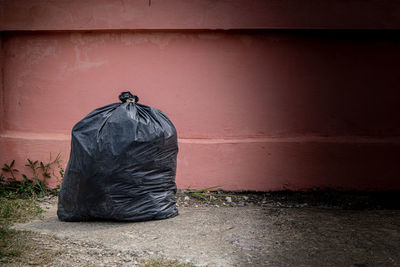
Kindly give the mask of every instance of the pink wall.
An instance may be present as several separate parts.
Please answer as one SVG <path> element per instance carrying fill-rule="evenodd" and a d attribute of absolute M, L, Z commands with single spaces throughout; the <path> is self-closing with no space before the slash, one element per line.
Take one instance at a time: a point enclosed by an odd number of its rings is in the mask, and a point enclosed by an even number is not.
<path fill-rule="evenodd" d="M 3 86 L 3 75 L 4 71 L 3 70 L 4 66 L 3 61 L 3 38 L 1 33 L 0 35 L 0 132 L 4 131 L 3 130 L 4 118 L 4 101 L 3 97 L 4 93 Z"/>
<path fill-rule="evenodd" d="M 388 15 L 378 23 L 383 14 L 390 14 L 399 7 L 390 0 L 378 5 L 376 1 L 352 2 L 344 9 L 344 1 L 310 2 L 309 8 L 321 12 L 306 19 L 307 5 L 298 6 L 291 1 L 251 1 L 247 4 L 240 1 L 170 1 L 152 1 L 151 8 L 146 1 L 104 1 L 101 5 L 83 1 L 2 1 L 3 12 L 2 37 L 2 83 L 0 110 L 0 163 L 16 159 L 21 167 L 27 157 L 44 160 L 61 151 L 65 164 L 69 154 L 70 131 L 73 125 L 94 108 L 116 101 L 120 91 L 130 89 L 140 97 L 140 102 L 162 109 L 173 121 L 178 131 L 180 148 L 177 181 L 179 188 L 221 185 L 226 189 L 250 190 L 301 189 L 323 187 L 366 190 L 400 189 L 398 159 L 400 148 L 400 118 L 397 111 L 400 104 L 398 85 L 400 81 L 400 42 L 397 31 L 336 31 L 345 28 L 399 28 L 398 17 Z M 272 28 L 326 28 L 332 30 L 266 30 Z M 326 15 L 328 8 L 345 16 L 340 20 Z M 367 12 L 369 16 L 356 12 L 356 6 Z M 72 31 L 77 29 L 104 29 L 100 31 Z M 230 28 L 243 30 L 209 30 Z M 10 30 L 40 30 L 31 32 Z"/>
<path fill-rule="evenodd" d="M 123 0 L 119 1 L 111 0 L 1 0 L 0 20 L 1 30 L 93 30 L 140 29 L 283 29 L 400 29 L 400 3 L 396 0 L 250 0 Z"/>

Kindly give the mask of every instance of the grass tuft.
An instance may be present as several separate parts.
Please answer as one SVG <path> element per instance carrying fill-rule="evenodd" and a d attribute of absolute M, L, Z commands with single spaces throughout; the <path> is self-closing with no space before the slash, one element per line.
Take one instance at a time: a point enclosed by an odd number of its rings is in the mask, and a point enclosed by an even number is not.
<path fill-rule="evenodd" d="M 0 225 L 8 225 L 11 223 L 15 223 L 25 222 L 41 214 L 42 210 L 35 200 L 33 198 L 27 199 L 12 199 L 2 197 L 4 198 L 0 198 Z"/>
<path fill-rule="evenodd" d="M 29 177 L 25 174 L 21 174 L 19 170 L 15 168 L 15 159 L 8 164 L 4 164 L 1 169 L 0 178 L 0 266 L 4 263 L 23 263 L 23 267 L 28 264 L 32 265 L 43 265 L 52 260 L 52 258 L 57 252 L 42 248 L 35 243 L 35 238 L 38 234 L 22 231 L 18 231 L 10 228 L 13 223 L 23 223 L 41 215 L 42 210 L 35 199 L 51 195 L 56 195 L 59 188 L 49 189 L 47 180 L 55 177 L 60 185 L 64 172 L 61 163 L 60 154 L 53 160 L 50 154 L 50 161 L 44 163 L 37 160 L 33 161 L 28 158 L 26 165 L 30 171 Z"/>
<path fill-rule="evenodd" d="M 41 214 L 42 210 L 34 199 L 13 199 L 2 197 L 0 199 L 0 259 L 2 263 L 13 262 L 14 259 L 18 258 L 32 250 L 32 247 L 26 239 L 27 237 L 26 232 L 18 231 L 10 229 L 11 223 L 25 222 Z"/>

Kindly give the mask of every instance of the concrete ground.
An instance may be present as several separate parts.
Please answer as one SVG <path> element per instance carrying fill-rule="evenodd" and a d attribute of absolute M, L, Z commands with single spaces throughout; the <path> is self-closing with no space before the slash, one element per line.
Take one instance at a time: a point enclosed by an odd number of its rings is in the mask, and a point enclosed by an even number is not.
<path fill-rule="evenodd" d="M 311 207 L 302 205 L 288 208 L 274 205 L 260 206 L 249 203 L 242 207 L 195 206 L 179 207 L 180 215 L 174 218 L 165 220 L 134 223 L 104 222 L 91 222 L 69 223 L 59 221 L 56 215 L 56 201 L 43 205 L 46 211 L 43 218 L 28 223 L 15 225 L 16 229 L 27 230 L 43 234 L 43 246 L 59 246 L 65 253 L 55 260 L 51 265 L 68 266 L 137 266 L 142 258 L 161 257 L 175 259 L 185 262 L 190 262 L 197 266 L 400 266 L 400 210 L 346 210 L 335 208 Z"/>

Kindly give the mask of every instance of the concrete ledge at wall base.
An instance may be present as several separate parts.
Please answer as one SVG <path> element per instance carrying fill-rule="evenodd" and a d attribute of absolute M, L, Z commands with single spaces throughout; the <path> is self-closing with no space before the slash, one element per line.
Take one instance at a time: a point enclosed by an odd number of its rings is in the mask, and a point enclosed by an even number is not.
<path fill-rule="evenodd" d="M 179 188 L 184 189 L 188 188 L 197 189 L 220 185 L 227 190 L 246 190 L 265 191 L 286 189 L 291 190 L 302 190 L 320 188 L 325 188 L 349 190 L 391 190 L 400 189 L 398 158 L 400 151 L 400 142 L 397 138 L 391 139 L 355 138 L 306 137 L 308 138 L 250 138 L 229 140 L 179 139 L 179 145 L 180 151 L 178 157 L 177 184 Z M 68 160 L 70 147 L 69 135 L 32 134 L 30 138 L 28 133 L 19 134 L 6 132 L 0 135 L 0 165 L 16 159 L 16 167 L 22 171 L 27 158 L 36 159 L 45 161 L 49 159 L 50 154 L 55 155 L 60 153 L 65 166 Z M 52 186 L 57 181 L 52 181 Z"/>

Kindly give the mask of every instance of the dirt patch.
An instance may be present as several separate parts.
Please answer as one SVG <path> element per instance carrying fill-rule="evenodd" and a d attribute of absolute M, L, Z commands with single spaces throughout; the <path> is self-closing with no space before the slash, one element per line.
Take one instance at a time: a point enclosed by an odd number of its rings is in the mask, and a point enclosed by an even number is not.
<path fill-rule="evenodd" d="M 45 212 L 42 219 L 23 224 L 14 225 L 16 229 L 32 231 L 42 235 L 37 241 L 43 246 L 50 246 L 65 252 L 52 261 L 52 266 L 138 266 L 143 259 L 154 258 L 162 258 L 177 259 L 183 263 L 190 262 L 197 266 L 385 266 L 400 266 L 400 210 L 346 210 L 338 208 L 317 207 L 303 201 L 292 201 L 283 202 L 261 198 L 257 203 L 251 202 L 252 196 L 247 195 L 247 201 L 240 197 L 235 197 L 233 206 L 225 199 L 226 206 L 213 203 L 207 203 L 195 200 L 189 195 L 178 195 L 180 216 L 167 220 L 131 223 L 107 222 L 88 222 L 72 223 L 60 222 L 56 215 L 56 199 L 50 199 L 42 203 Z M 244 202 L 243 206 L 236 205 L 240 201 Z"/>

